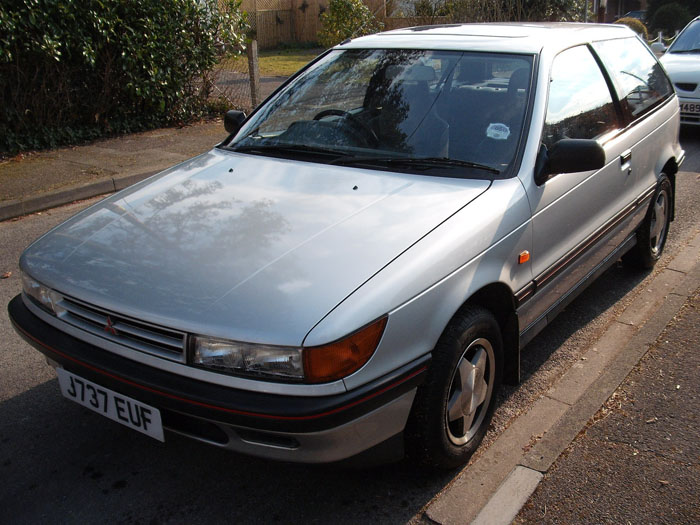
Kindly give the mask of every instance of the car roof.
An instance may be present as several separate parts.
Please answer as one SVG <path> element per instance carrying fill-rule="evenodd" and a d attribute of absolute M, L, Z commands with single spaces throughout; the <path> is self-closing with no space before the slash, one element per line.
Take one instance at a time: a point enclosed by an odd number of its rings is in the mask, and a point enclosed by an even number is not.
<path fill-rule="evenodd" d="M 616 38 L 634 36 L 634 32 L 624 25 L 617 24 L 554 23 L 509 23 L 457 24 L 409 27 L 357 38 L 340 44 L 338 48 L 397 48 L 466 50 L 523 53 L 533 54 L 538 53 L 547 45 L 555 50 L 568 48 L 576 44 Z"/>

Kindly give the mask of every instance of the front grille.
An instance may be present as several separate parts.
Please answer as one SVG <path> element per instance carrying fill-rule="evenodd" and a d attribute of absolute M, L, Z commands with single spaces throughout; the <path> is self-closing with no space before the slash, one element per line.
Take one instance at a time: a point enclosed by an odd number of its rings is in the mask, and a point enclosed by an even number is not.
<path fill-rule="evenodd" d="M 185 355 L 186 333 L 138 321 L 117 313 L 108 311 L 69 297 L 63 296 L 57 305 L 57 313 L 59 318 L 65 322 L 99 337 L 136 350 L 180 362 L 185 362 Z"/>
<path fill-rule="evenodd" d="M 695 83 L 676 83 L 675 86 L 679 89 L 683 91 L 692 92 L 696 90 L 697 84 Z"/>

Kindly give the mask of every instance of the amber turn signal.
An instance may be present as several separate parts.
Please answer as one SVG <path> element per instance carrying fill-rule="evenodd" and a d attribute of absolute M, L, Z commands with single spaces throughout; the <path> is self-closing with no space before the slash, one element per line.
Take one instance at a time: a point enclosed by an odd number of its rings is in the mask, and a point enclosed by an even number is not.
<path fill-rule="evenodd" d="M 308 347 L 303 349 L 303 361 L 305 382 L 312 383 L 319 383 L 332 381 L 340 379 L 354 372 L 363 366 L 373 354 L 378 345 L 387 322 L 387 317 L 385 316 L 342 339 L 329 344 L 315 347 Z"/>
<path fill-rule="evenodd" d="M 529 251 L 525 250 L 519 254 L 518 262 L 519 264 L 523 264 L 528 261 L 530 260 L 530 255 Z"/>

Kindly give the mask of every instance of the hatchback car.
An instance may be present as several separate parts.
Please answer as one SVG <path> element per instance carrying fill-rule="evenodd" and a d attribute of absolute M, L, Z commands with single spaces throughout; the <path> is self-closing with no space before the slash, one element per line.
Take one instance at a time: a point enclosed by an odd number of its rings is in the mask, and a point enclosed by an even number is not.
<path fill-rule="evenodd" d="M 676 89 L 679 99 L 681 114 L 681 124 L 700 125 L 700 16 L 692 20 L 678 35 L 667 51 L 660 59 Z"/>
<path fill-rule="evenodd" d="M 679 107 L 669 80 L 646 45 L 624 26 L 545 24 L 495 24 L 408 28 L 346 41 L 320 56 L 276 91 L 247 118 L 234 110 L 226 115 L 229 137 L 214 149 L 97 203 L 38 239 L 20 258 L 24 292 L 9 303 L 15 329 L 55 366 L 63 396 L 161 441 L 169 430 L 225 448 L 274 459 L 305 462 L 332 462 L 361 454 L 397 457 L 407 452 L 426 464 L 449 468 L 464 463 L 482 439 L 492 415 L 496 393 L 502 381 L 518 382 L 521 349 L 594 278 L 623 256 L 630 264 L 648 268 L 660 257 L 674 212 L 675 177 L 684 155 L 678 141 Z"/>

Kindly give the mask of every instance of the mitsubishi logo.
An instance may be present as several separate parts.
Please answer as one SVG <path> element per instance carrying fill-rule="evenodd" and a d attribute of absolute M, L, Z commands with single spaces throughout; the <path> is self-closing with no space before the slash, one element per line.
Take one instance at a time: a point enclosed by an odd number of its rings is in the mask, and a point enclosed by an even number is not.
<path fill-rule="evenodd" d="M 118 335 L 113 323 L 110 317 L 108 316 L 107 315 L 106 322 L 106 323 L 104 327 L 104 331 L 109 333 L 114 336 Z"/>

